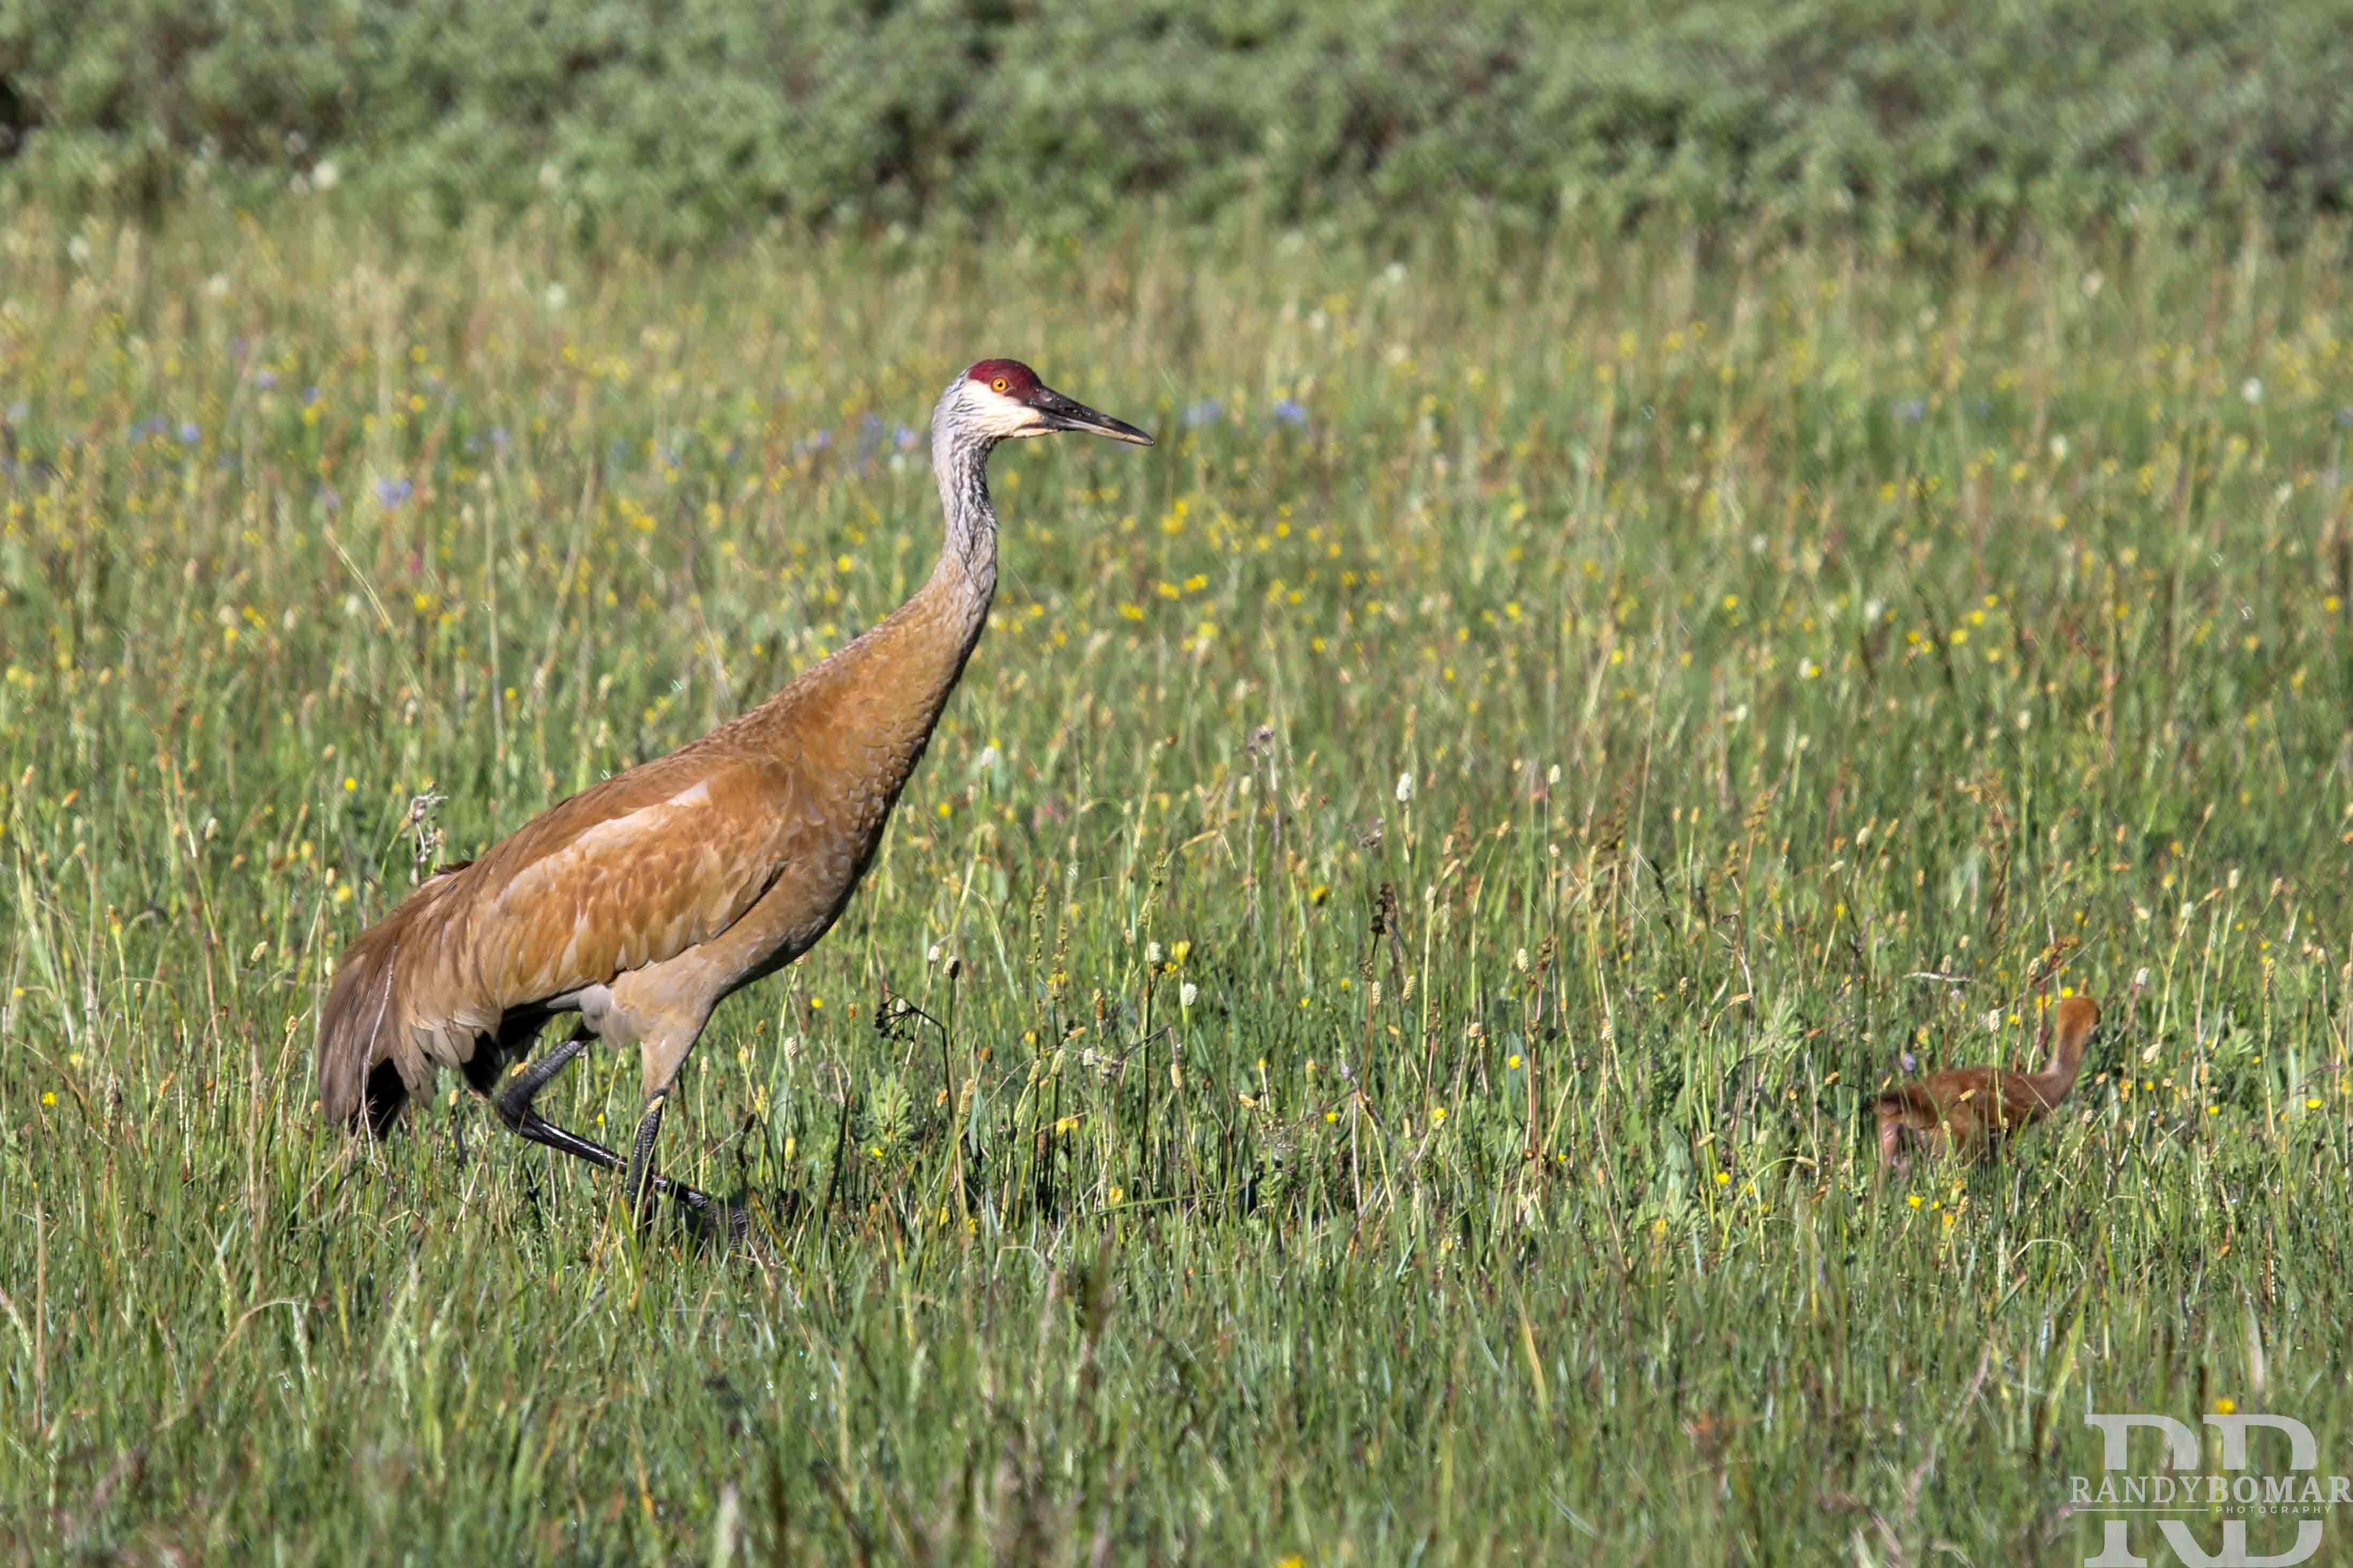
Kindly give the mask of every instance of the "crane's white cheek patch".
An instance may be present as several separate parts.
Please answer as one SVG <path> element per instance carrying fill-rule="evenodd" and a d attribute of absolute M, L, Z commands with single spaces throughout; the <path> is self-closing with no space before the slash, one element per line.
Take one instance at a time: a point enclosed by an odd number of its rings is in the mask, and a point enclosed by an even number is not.
<path fill-rule="evenodd" d="M 974 412 L 974 422 L 989 434 L 1000 439 L 1043 432 L 1037 427 L 1037 417 L 1027 405 L 988 389 L 982 389 L 976 393 L 979 402 Z"/>

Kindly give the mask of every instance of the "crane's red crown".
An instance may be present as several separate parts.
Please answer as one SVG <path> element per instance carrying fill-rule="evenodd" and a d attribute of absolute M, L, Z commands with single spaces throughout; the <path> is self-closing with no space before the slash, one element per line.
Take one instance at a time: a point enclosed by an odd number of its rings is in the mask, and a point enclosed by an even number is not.
<path fill-rule="evenodd" d="M 1019 399 L 1026 399 L 1041 388 L 1039 379 L 1030 368 L 1019 362 L 1008 359 L 989 359 L 974 363 L 965 374 L 967 379 L 989 387 L 993 391 Z"/>

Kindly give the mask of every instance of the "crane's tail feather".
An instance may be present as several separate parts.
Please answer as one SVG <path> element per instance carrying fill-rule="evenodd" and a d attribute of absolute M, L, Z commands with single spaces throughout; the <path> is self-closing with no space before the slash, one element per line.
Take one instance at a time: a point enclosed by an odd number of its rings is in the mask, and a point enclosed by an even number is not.
<path fill-rule="evenodd" d="M 414 897 L 355 940 L 343 955 L 319 1018 L 318 1078 L 322 1112 L 328 1122 L 383 1134 L 401 1111 L 413 1090 L 423 1087 L 433 1070 L 406 1030 L 396 962 L 404 938 L 414 931 L 418 918 L 437 900 Z"/>

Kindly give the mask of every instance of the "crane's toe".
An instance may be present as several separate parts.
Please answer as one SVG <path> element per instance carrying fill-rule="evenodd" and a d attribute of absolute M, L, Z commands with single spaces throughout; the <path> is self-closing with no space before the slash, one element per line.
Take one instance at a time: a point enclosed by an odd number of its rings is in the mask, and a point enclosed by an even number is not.
<path fill-rule="evenodd" d="M 691 1188 L 681 1188 L 678 1194 L 687 1211 L 688 1223 L 701 1240 L 722 1242 L 731 1247 L 744 1247 L 754 1242 L 756 1233 L 750 1206 L 744 1197 L 718 1198 Z"/>

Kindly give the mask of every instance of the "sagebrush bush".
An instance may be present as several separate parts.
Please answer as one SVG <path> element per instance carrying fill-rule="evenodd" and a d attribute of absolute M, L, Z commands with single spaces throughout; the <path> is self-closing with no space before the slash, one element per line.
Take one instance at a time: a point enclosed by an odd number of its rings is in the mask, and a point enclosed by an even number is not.
<path fill-rule="evenodd" d="M 2025 226 L 2298 219 L 2353 204 L 2353 96 L 2342 91 L 2343 18 L 2336 0 L 2187 0 L 2158 9 L 2052 0 L 1978 5 L 1811 0 L 1768 9 L 1719 0 L 1638 7 L 1616 0 L 1537 8 L 1479 0 L 1440 9 L 1385 0 L 1233 0 L 1208 7 L 1159 0 L 1116 7 L 1012 7 L 985 0 L 818 0 L 784 9 L 740 0 L 570 7 L 439 0 L 308 6 L 125 0 L 91 11 L 49 0 L 0 2 L 0 145 L 16 194 L 139 208 L 205 182 L 254 202 L 328 163 L 361 199 L 457 211 L 562 195 L 587 224 L 627 222 L 665 244 L 693 244 L 771 219 L 814 227 L 962 217 L 1064 231 L 1152 199 L 1198 219 L 1244 208 L 1288 224 L 1336 219 L 1355 230 L 1468 201 L 1540 224 L 1567 206 L 1630 212 L 1664 205 L 1704 219 L 1749 214 L 1996 235 Z"/>

